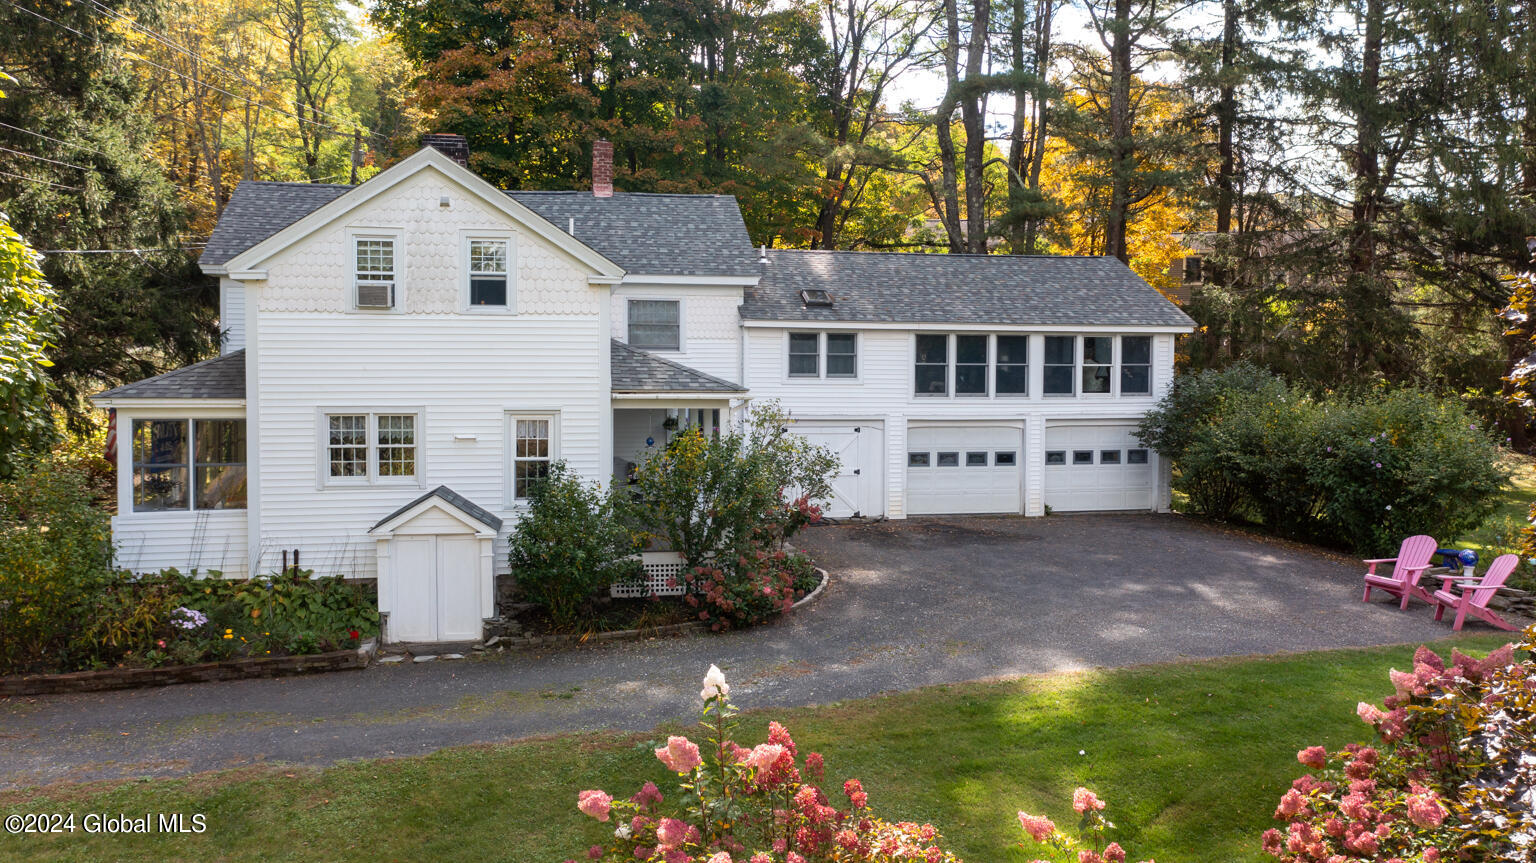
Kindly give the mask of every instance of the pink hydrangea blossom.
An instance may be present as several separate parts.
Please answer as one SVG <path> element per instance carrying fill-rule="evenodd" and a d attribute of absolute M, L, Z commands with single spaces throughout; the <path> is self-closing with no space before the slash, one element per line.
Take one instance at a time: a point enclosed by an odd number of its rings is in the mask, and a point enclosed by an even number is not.
<path fill-rule="evenodd" d="M 772 859 L 766 852 L 758 852 L 751 857 L 749 863 L 773 863 Z"/>
<path fill-rule="evenodd" d="M 1363 701 L 1358 703 L 1357 708 L 1357 715 L 1367 724 L 1374 725 L 1378 723 L 1386 714 L 1374 705 Z"/>
<path fill-rule="evenodd" d="M 681 845 L 686 841 L 688 834 L 688 825 L 682 821 L 672 818 L 663 818 L 659 824 L 656 832 L 659 848 L 671 850 Z"/>
<path fill-rule="evenodd" d="M 1444 820 L 1447 813 L 1433 792 L 1416 784 L 1414 789 L 1417 793 L 1409 795 L 1406 800 L 1406 807 L 1410 820 L 1421 827 L 1428 828 L 1438 827 Z"/>
<path fill-rule="evenodd" d="M 1326 749 L 1322 746 L 1313 746 L 1300 750 L 1297 754 L 1297 760 L 1304 765 L 1316 769 L 1320 769 L 1326 766 L 1327 760 Z"/>
<path fill-rule="evenodd" d="M 640 790 L 630 798 L 631 802 L 645 810 L 663 802 L 664 797 L 654 782 L 647 781 Z"/>
<path fill-rule="evenodd" d="M 1091 810 L 1101 810 L 1105 808 L 1105 803 L 1098 798 L 1095 793 L 1084 787 L 1078 787 L 1073 794 L 1073 810 L 1081 815 Z"/>
<path fill-rule="evenodd" d="M 1291 788 L 1283 795 L 1275 813 L 1275 818 L 1290 818 L 1306 807 L 1306 797 L 1295 789 Z"/>
<path fill-rule="evenodd" d="M 708 863 L 734 863 L 731 856 L 728 852 L 721 851 L 709 858 Z"/>
<path fill-rule="evenodd" d="M 1082 850 L 1078 852 L 1077 859 L 1078 863 L 1104 863 L 1104 859 L 1098 852 L 1091 850 Z"/>
<path fill-rule="evenodd" d="M 769 770 L 786 751 L 783 746 L 770 743 L 763 743 L 748 751 L 740 763 L 751 768 L 761 771 Z"/>
<path fill-rule="evenodd" d="M 1104 849 L 1103 856 L 1105 863 L 1124 863 L 1127 855 L 1124 849 L 1116 842 L 1112 842 Z"/>
<path fill-rule="evenodd" d="M 656 757 L 673 772 L 680 774 L 690 773 L 702 763 L 699 748 L 684 736 L 669 736 L 666 746 L 655 750 Z"/>
<path fill-rule="evenodd" d="M 612 800 L 611 796 L 600 790 L 585 790 L 578 793 L 578 809 L 585 814 L 598 820 L 605 822 L 609 820 Z"/>
<path fill-rule="evenodd" d="M 1055 832 L 1056 827 L 1048 817 L 1031 815 L 1020 810 L 1017 817 L 1024 830 L 1037 842 L 1044 843 Z"/>

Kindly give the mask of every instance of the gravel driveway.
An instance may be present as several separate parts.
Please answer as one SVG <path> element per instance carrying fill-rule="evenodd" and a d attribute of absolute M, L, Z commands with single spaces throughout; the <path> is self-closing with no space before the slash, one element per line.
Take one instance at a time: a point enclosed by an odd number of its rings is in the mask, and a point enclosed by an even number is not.
<path fill-rule="evenodd" d="M 1451 631 L 1419 603 L 1403 614 L 1385 600 L 1359 603 L 1359 565 L 1341 557 L 1255 539 L 1164 514 L 927 519 L 810 529 L 800 539 L 834 578 L 822 597 L 776 625 L 722 635 L 662 639 L 283 679 L 224 682 L 80 695 L 0 699 L 0 787 L 121 776 L 170 775 L 257 763 L 323 764 L 346 758 L 418 754 L 449 746 L 578 729 L 647 729 L 664 720 L 696 717 L 698 681 L 711 662 L 725 668 L 741 707 L 822 703 L 945 682 L 1180 659 L 1409 642 L 1447 637 Z"/>

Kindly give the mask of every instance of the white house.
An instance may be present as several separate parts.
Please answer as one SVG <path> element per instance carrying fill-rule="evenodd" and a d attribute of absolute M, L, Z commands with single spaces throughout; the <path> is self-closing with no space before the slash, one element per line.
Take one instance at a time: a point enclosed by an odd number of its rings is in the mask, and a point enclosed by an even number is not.
<path fill-rule="evenodd" d="M 122 564 L 141 571 L 171 566 L 240 575 L 275 570 L 286 551 L 319 573 L 378 578 L 393 637 L 418 641 L 477 637 L 481 619 L 493 615 L 493 584 L 529 483 L 559 459 L 593 480 L 622 481 L 628 467 L 682 426 L 718 427 L 759 400 L 776 398 L 794 419 L 794 430 L 833 448 L 843 460 L 829 515 L 897 518 L 936 513 L 1162 509 L 1169 503 L 1165 469 L 1131 434 L 1135 424 L 1172 381 L 1174 335 L 1191 331 L 1191 320 L 1122 264 L 1111 258 L 932 255 L 754 250 L 731 196 L 612 193 L 601 142 L 593 192 L 505 192 L 465 168 L 460 140 L 455 158 L 429 146 L 359 186 L 246 181 L 233 194 L 200 261 L 219 280 L 224 346 L 220 357 L 99 394 L 95 403 L 116 410 L 121 438 L 115 539 Z"/>

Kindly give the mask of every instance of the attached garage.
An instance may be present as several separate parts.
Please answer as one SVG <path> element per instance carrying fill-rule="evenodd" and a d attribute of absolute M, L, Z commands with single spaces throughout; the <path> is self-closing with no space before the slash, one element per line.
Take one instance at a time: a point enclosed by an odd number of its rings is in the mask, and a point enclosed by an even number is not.
<path fill-rule="evenodd" d="M 907 512 L 912 515 L 980 513 L 1019 513 L 1022 509 L 1024 434 L 1022 423 L 978 424 L 961 425 L 913 425 L 909 427 L 906 454 Z"/>
<path fill-rule="evenodd" d="M 1135 438 L 1136 422 L 1050 423 L 1045 430 L 1044 465 L 1045 504 L 1053 511 L 1151 510 L 1154 506 L 1156 487 L 1155 456 Z"/>
<path fill-rule="evenodd" d="M 814 444 L 827 447 L 839 460 L 839 468 L 831 483 L 831 498 L 819 502 L 825 515 L 835 518 L 860 517 L 874 518 L 885 514 L 884 484 L 883 480 L 884 430 L 882 421 L 838 420 L 803 420 L 792 423 L 790 429 Z"/>

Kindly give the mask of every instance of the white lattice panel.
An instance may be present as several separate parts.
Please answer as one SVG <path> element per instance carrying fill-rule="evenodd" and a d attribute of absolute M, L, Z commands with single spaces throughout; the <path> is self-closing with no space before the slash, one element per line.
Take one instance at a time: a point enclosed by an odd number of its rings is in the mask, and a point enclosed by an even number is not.
<path fill-rule="evenodd" d="M 644 578 L 639 578 L 614 584 L 609 590 L 613 598 L 645 598 L 653 595 L 664 596 L 679 596 L 687 592 L 684 576 L 685 565 L 681 556 L 674 552 L 644 552 L 642 556 L 642 565 L 645 572 Z"/>

